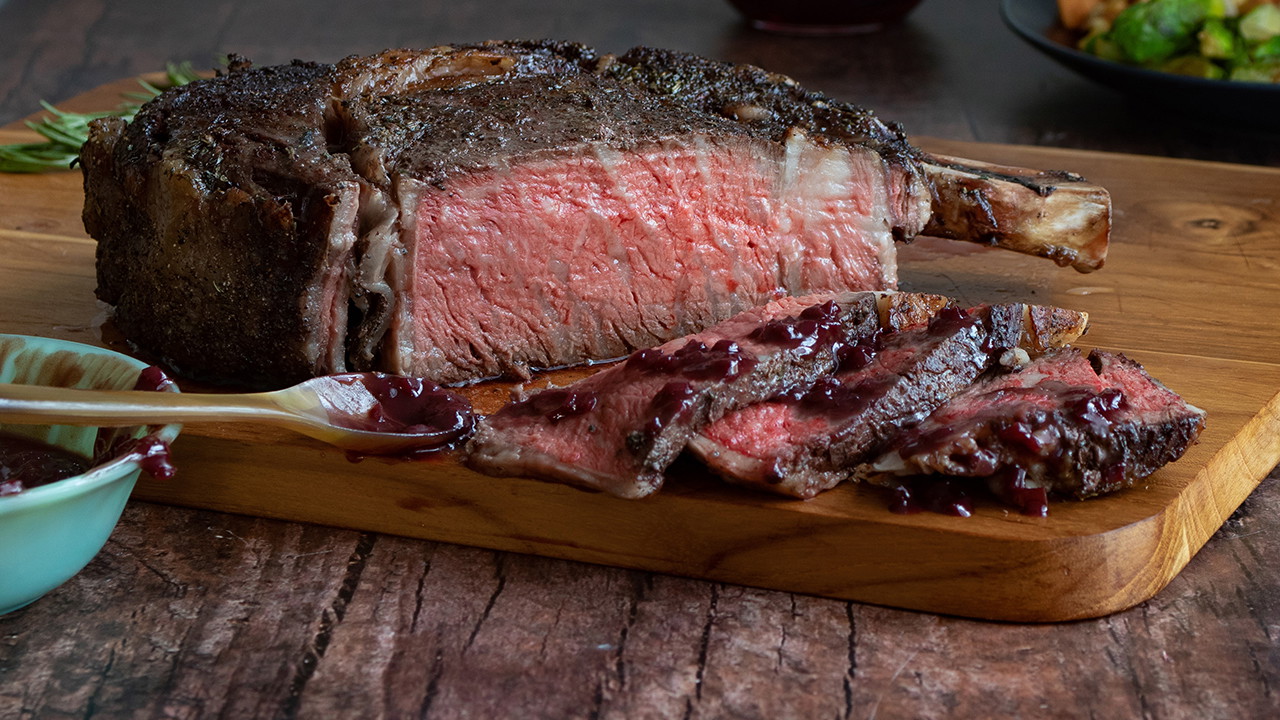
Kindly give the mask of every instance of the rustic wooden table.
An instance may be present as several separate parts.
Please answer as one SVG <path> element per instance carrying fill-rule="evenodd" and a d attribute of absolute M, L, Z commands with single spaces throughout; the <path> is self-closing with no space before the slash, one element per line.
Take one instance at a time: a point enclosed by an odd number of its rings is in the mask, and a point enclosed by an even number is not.
<path fill-rule="evenodd" d="M 102 554 L 79 576 L 33 605 L 0 619 L 0 717 L 804 717 L 1269 717 L 1280 706 L 1280 486 L 1274 472 L 1165 590 L 1139 607 L 1102 619 L 1055 625 L 996 624 L 366 533 L 133 502 Z M 111 0 L 0 0 L 0 126 L 30 113 L 41 99 L 57 100 L 179 59 L 212 66 L 214 57 L 234 51 L 264 63 L 339 57 L 390 48 L 509 37 L 566 37 L 613 51 L 640 44 L 672 47 L 777 70 L 837 97 L 868 105 L 920 135 L 1280 166 L 1280 130 L 1181 115 L 1152 103 L 1131 101 L 1063 71 L 1020 43 L 1001 23 L 994 3 L 927 1 L 904 24 L 852 38 L 789 38 L 752 31 L 721 0 L 651 0 L 623 3 L 506 0 L 396 3 L 215 0 L 196 4 Z"/>

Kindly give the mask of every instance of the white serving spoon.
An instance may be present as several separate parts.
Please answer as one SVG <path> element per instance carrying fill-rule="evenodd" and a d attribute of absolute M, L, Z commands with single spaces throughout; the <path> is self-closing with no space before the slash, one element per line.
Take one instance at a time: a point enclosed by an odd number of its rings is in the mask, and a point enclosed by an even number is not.
<path fill-rule="evenodd" d="M 371 455 L 397 455 L 441 449 L 466 439 L 475 424 L 469 401 L 430 383 L 378 373 L 352 373 L 314 378 L 293 387 L 271 392 L 231 394 L 181 393 L 145 391 L 84 390 L 34 385 L 0 384 L 0 421 L 24 424 L 56 424 L 118 427 L 193 422 L 254 422 L 287 428 L 345 450 Z"/>

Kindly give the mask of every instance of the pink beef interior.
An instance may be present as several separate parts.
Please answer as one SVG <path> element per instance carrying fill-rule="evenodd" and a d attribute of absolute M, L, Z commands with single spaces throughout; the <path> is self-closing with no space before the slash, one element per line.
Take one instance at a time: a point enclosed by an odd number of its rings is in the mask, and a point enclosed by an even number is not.
<path fill-rule="evenodd" d="M 1117 388 L 1123 392 L 1131 412 L 1136 415 L 1148 417 L 1202 412 L 1197 408 L 1188 405 L 1181 397 L 1145 372 L 1141 365 L 1121 355 L 1095 351 L 1092 356 L 1100 366 L 1099 373 L 1100 379 L 1108 387 Z"/>
<path fill-rule="evenodd" d="M 807 416 L 796 412 L 786 404 L 778 402 L 761 402 L 730 414 L 705 429 L 703 434 L 718 447 L 746 457 L 762 460 L 785 456 L 794 450 L 792 437 L 815 437 L 830 424 L 826 418 L 812 415 Z"/>
<path fill-rule="evenodd" d="M 788 456 L 803 448 L 797 446 L 839 431 L 839 427 L 828 414 L 797 412 L 792 404 L 782 401 L 765 401 L 731 413 L 704 429 L 703 435 L 720 447 L 745 457 L 767 460 Z M 889 349 L 881 354 L 878 362 L 888 367 L 906 367 L 913 356 L 919 354 L 921 348 L 906 346 Z"/>
<path fill-rule="evenodd" d="M 594 144 L 590 150 L 532 158 L 513 166 L 456 176 L 441 189 L 422 183 L 404 183 L 402 207 L 415 207 L 412 219 L 403 223 L 411 234 L 411 264 L 394 333 L 403 371 L 445 382 L 620 355 L 692 332 L 781 295 L 850 289 L 885 289 L 897 283 L 892 236 L 875 209 L 888 202 L 888 180 L 881 161 L 871 152 L 819 146 L 800 137 L 776 148 L 736 138 L 731 141 L 702 137 L 661 142 L 628 152 Z"/>

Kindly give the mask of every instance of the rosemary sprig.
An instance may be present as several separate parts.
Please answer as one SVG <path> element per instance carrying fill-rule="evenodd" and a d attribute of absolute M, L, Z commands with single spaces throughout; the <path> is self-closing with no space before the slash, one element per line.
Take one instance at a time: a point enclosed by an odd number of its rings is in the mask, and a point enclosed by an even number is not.
<path fill-rule="evenodd" d="M 87 139 L 89 122 L 99 118 L 117 116 L 131 121 L 142 104 L 160 94 L 163 89 L 139 79 L 143 92 L 125 93 L 127 100 L 117 110 L 89 113 L 71 113 L 61 111 L 49 103 L 40 102 L 49 115 L 36 122 L 26 122 L 28 126 L 47 140 L 40 142 L 0 145 L 0 172 L 15 173 L 29 173 L 70 169 L 78 159 L 81 146 Z M 174 87 L 192 82 L 199 78 L 189 62 L 167 65 L 165 87 Z"/>

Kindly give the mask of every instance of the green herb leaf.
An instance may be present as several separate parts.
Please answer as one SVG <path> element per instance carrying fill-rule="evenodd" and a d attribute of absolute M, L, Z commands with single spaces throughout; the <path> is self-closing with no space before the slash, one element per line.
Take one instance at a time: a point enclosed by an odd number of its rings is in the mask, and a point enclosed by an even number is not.
<path fill-rule="evenodd" d="M 15 173 L 31 173 L 70 169 L 78 159 L 81 146 L 87 140 L 89 122 L 106 117 L 121 117 L 130 122 L 142 104 L 160 94 L 163 90 L 139 78 L 143 92 L 126 94 L 127 101 L 116 110 L 88 113 L 71 113 L 62 111 L 42 100 L 41 105 L 50 114 L 36 122 L 27 122 L 29 128 L 46 138 L 46 142 L 0 145 L 0 172 Z M 170 63 L 167 68 L 165 87 L 174 87 L 187 84 L 200 78 L 188 61 L 181 64 Z"/>

